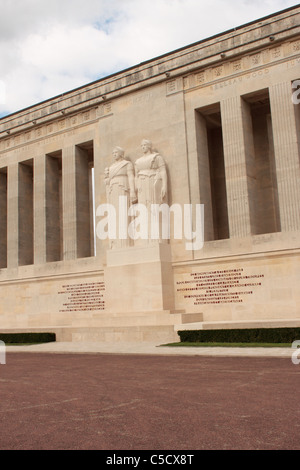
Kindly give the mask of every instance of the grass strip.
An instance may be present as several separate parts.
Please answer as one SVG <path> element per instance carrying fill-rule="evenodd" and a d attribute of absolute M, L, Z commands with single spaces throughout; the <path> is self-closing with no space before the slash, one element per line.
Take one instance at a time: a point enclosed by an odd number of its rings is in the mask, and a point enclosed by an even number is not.
<path fill-rule="evenodd" d="M 0 340 L 7 344 L 24 344 L 22 345 L 29 344 L 37 344 L 41 343 L 56 342 L 56 337 L 55 333 L 38 332 L 38 333 L 0 333 Z"/>
<path fill-rule="evenodd" d="M 279 328 L 256 328 L 234 329 L 222 329 L 200 330 L 186 330 L 178 331 L 178 334 L 182 343 L 192 343 L 196 342 L 205 343 L 256 343 L 264 344 L 273 343 L 288 343 L 292 344 L 294 340 L 300 339 L 300 327 L 291 328 L 281 327 Z"/>
<path fill-rule="evenodd" d="M 6 343 L 4 344 L 8 347 L 13 346 L 29 346 L 41 344 L 44 344 L 44 342 L 39 342 L 37 343 Z"/>

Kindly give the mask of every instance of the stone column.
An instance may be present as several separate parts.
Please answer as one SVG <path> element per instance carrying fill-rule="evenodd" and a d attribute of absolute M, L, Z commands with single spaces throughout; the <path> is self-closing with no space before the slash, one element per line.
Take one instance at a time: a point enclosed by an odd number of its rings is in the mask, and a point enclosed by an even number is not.
<path fill-rule="evenodd" d="M 42 264 L 46 262 L 46 179 L 45 160 L 45 156 L 43 155 L 34 158 L 34 228 L 34 264 Z"/>
<path fill-rule="evenodd" d="M 19 258 L 19 266 L 33 264 L 34 260 L 34 236 L 33 193 L 34 193 L 33 186 L 33 180 L 34 176 L 33 167 L 33 160 L 32 159 L 19 163 L 18 167 L 18 224 L 19 238 L 18 242 Z"/>
<path fill-rule="evenodd" d="M 294 106 L 292 99 L 292 87 L 290 82 L 273 85 L 269 88 L 270 96 L 275 156 L 280 216 L 281 228 L 282 231 L 292 231 L 300 229 L 300 180 L 299 157 L 297 133 Z"/>
<path fill-rule="evenodd" d="M 0 268 L 7 268 L 7 169 L 1 169 L 0 174 L 0 212 L 1 216 L 0 217 Z"/>
<path fill-rule="evenodd" d="M 63 259 L 66 260 L 76 259 L 77 255 L 77 241 L 76 218 L 76 177 L 75 154 L 75 146 L 69 146 L 71 147 L 64 148 L 62 152 L 62 197 L 63 229 Z"/>
<path fill-rule="evenodd" d="M 63 250 L 62 218 L 62 160 L 61 155 L 52 156 L 50 155 L 46 155 L 46 195 L 45 193 L 46 201 L 46 262 L 59 261 L 63 259 Z"/>
<path fill-rule="evenodd" d="M 251 235 L 250 205 L 249 196 L 249 181 L 250 175 L 247 174 L 247 168 L 246 161 L 252 159 L 254 151 L 251 121 L 246 105 L 239 96 L 221 101 L 221 107 L 222 127 L 224 151 L 224 158 L 228 209 L 229 229 L 230 237 L 243 237 Z"/>
<path fill-rule="evenodd" d="M 7 268 L 16 268 L 18 265 L 18 163 L 15 163 L 8 166 L 8 182 L 7 189 L 8 193 L 7 202 Z"/>
<path fill-rule="evenodd" d="M 107 164 L 105 160 L 105 156 L 109 154 L 109 150 L 111 153 L 111 148 L 113 144 L 109 147 L 108 143 L 101 142 L 100 136 L 105 135 L 112 136 L 112 131 L 108 125 L 108 128 L 103 130 L 99 128 L 95 136 L 94 141 L 94 172 L 95 196 L 95 212 L 98 206 L 107 202 L 106 199 L 106 194 L 104 180 L 104 169 Z M 106 251 L 108 247 L 107 241 L 103 241 L 98 237 L 96 236 L 96 254 L 100 269 L 106 264 Z M 95 222 L 96 226 L 100 219 L 96 217 Z M 105 148 L 103 150 L 104 144 L 105 144 Z"/>
<path fill-rule="evenodd" d="M 210 240 L 214 240 L 213 209 L 212 202 L 211 181 L 210 174 L 209 155 L 207 133 L 207 125 L 203 116 L 198 111 L 195 115 L 196 134 L 199 172 L 199 187 L 201 204 L 204 204 L 204 225 L 205 241 Z"/>

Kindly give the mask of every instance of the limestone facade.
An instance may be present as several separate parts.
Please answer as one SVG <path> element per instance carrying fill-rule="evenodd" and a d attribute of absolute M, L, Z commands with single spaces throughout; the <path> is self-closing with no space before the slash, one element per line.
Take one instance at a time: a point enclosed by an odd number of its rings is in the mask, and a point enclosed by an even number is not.
<path fill-rule="evenodd" d="M 138 340 L 175 338 L 174 329 L 260 324 L 300 325 L 300 94 L 295 87 L 300 75 L 300 7 L 294 7 L 138 65 L 0 119 L 0 331 L 15 329 L 57 331 L 59 339 L 76 340 Z M 119 146 L 125 150 L 125 157 L 133 163 L 141 156 L 140 142 L 149 138 L 166 163 L 169 204 L 204 204 L 204 246 L 198 250 L 186 250 L 185 240 L 172 237 L 167 245 L 127 248 L 111 252 L 108 241 L 96 237 L 97 207 L 106 202 L 105 170 L 111 165 L 112 148 Z"/>

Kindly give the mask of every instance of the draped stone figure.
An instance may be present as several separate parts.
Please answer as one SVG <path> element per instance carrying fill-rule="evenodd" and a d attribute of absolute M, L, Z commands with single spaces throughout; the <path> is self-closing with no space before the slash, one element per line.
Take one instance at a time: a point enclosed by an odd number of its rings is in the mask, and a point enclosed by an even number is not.
<path fill-rule="evenodd" d="M 165 162 L 161 155 L 153 150 L 151 141 L 144 139 L 141 144 L 143 155 L 135 161 L 135 170 L 136 186 L 138 194 L 138 203 L 145 204 L 148 208 L 152 204 L 159 204 L 166 202 L 167 194 L 167 175 Z"/>
<path fill-rule="evenodd" d="M 141 144 L 143 155 L 136 160 L 135 165 L 135 179 L 138 199 L 138 203 L 147 206 L 149 224 L 148 225 L 148 241 L 151 241 L 151 227 L 150 221 L 153 214 L 153 205 L 159 205 L 163 203 L 167 203 L 167 174 L 165 161 L 159 153 L 153 150 L 151 141 L 144 139 Z"/>
<path fill-rule="evenodd" d="M 119 224 L 120 220 L 119 211 L 122 210 L 126 217 L 129 206 L 136 202 L 136 197 L 134 173 L 134 168 L 132 163 L 124 158 L 124 150 L 120 147 L 115 147 L 112 152 L 114 163 L 109 167 L 105 169 L 105 177 L 107 200 L 108 203 L 113 205 L 116 211 L 116 232 L 117 238 L 114 240 L 110 240 L 110 248 L 121 248 L 130 246 L 130 239 L 121 239 L 118 237 L 119 233 Z M 120 206 L 120 196 L 127 196 L 127 208 L 123 206 Z M 127 224 L 129 220 L 125 220 L 121 218 Z M 123 227 L 127 229 L 127 225 Z"/>

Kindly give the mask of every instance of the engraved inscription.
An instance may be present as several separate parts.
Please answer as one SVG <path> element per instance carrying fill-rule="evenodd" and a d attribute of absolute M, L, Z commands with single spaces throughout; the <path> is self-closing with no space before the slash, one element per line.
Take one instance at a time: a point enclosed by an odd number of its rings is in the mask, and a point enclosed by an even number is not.
<path fill-rule="evenodd" d="M 248 296 L 254 294 L 254 289 L 259 288 L 262 284 L 262 280 L 265 274 L 245 274 L 243 268 L 232 269 L 203 272 L 192 272 L 188 280 L 177 281 L 177 292 L 181 293 L 185 299 L 192 300 L 194 305 L 216 304 L 233 303 L 243 303 Z"/>
<path fill-rule="evenodd" d="M 105 286 L 104 282 L 97 282 L 93 283 L 85 283 L 65 285 L 62 286 L 62 290 L 57 293 L 63 295 L 68 295 L 67 302 L 63 302 L 63 307 L 60 312 L 92 311 L 104 310 L 105 306 L 105 303 L 103 299 L 104 296 Z"/>
<path fill-rule="evenodd" d="M 237 78 L 233 78 L 226 80 L 222 81 L 218 83 L 211 85 L 211 89 L 215 90 L 229 86 L 235 85 L 240 82 L 242 82 L 256 78 L 260 78 L 268 74 L 270 69 L 266 68 L 262 70 L 259 70 L 256 72 L 249 73 L 245 75 L 236 77 Z"/>

